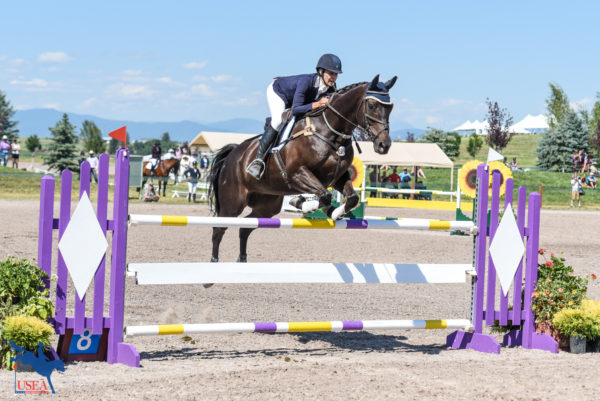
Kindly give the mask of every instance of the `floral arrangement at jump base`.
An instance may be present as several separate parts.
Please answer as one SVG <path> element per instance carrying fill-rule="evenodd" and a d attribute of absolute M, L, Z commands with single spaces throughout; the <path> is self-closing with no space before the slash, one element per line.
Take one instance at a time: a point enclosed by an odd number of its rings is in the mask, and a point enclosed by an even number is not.
<path fill-rule="evenodd" d="M 539 249 L 539 255 L 544 258 L 538 265 L 538 281 L 535 291 L 532 295 L 532 310 L 535 312 L 537 331 L 550 334 L 556 338 L 562 347 L 566 346 L 570 337 L 584 337 L 589 341 L 595 341 L 600 335 L 600 303 L 586 299 L 588 279 L 594 280 L 598 277 L 594 273 L 587 277 L 580 277 L 574 274 L 573 268 L 565 263 L 565 259 L 543 249 Z M 585 340 L 583 340 L 584 348 L 585 353 Z"/>

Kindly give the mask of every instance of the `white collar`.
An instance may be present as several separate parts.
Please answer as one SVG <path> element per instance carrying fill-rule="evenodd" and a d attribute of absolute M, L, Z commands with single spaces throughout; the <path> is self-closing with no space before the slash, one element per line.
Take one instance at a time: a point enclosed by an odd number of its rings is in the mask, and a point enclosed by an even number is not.
<path fill-rule="evenodd" d="M 318 75 L 319 84 L 318 91 L 317 95 L 320 95 L 328 91 L 329 87 L 323 81 L 323 79 L 319 76 Z"/>

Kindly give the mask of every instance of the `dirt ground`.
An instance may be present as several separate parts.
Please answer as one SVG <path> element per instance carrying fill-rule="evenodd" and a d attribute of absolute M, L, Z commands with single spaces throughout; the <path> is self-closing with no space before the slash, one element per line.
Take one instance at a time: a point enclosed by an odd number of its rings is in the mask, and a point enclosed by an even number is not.
<path fill-rule="evenodd" d="M 408 330 L 395 332 L 192 335 L 193 341 L 186 341 L 180 336 L 127 338 L 141 354 L 142 367 L 138 369 L 98 362 L 68 364 L 64 373 L 55 372 L 52 377 L 59 399 L 72 400 L 172 399 L 177 400 L 276 400 L 285 399 L 362 400 L 596 400 L 600 399 L 600 354 L 573 355 L 567 352 L 556 354 L 541 351 L 503 348 L 500 355 L 448 349 L 444 345 L 449 330 Z M 136 286 L 133 278 L 128 278 L 125 298 L 126 324 L 331 320 L 468 318 L 468 286 L 462 285 L 219 285 L 206 289 L 201 286 Z M 256 230 L 250 239 L 249 262 L 281 261 L 435 263 L 471 263 L 472 237 L 451 236 L 443 232 L 273 230 Z M 573 211 L 542 211 L 541 247 L 563 254 L 579 274 L 600 273 L 597 262 L 600 237 L 597 227 L 599 212 Z M 209 261 L 211 232 L 206 228 L 192 228 L 139 226 L 130 228 L 127 261 L 148 262 Z M 37 254 L 37 201 L 0 201 L 2 216 L 0 259 L 12 255 L 33 259 Z M 130 213 L 208 215 L 208 207 L 201 205 L 169 205 L 159 204 L 130 204 Z M 387 209 L 370 209 L 367 214 L 374 215 L 452 219 L 451 212 Z M 237 256 L 237 232 L 229 229 L 222 244 L 221 261 L 234 261 Z M 0 375 L 0 399 L 13 399 L 14 373 L 2 371 Z M 600 300 L 600 284 L 597 280 L 589 285 L 589 297 Z"/>

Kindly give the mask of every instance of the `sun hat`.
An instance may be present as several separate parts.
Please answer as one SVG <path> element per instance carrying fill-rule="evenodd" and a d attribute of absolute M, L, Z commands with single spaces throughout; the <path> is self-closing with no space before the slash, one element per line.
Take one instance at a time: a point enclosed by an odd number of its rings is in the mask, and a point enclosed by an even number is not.
<path fill-rule="evenodd" d="M 94 154 L 94 152 L 95 151 L 91 150 L 90 149 L 89 154 Z"/>

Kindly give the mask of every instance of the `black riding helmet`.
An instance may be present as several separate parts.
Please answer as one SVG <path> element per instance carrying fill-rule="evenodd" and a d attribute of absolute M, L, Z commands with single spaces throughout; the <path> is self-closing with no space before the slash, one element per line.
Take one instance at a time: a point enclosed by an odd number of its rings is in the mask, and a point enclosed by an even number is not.
<path fill-rule="evenodd" d="M 342 73 L 342 64 L 340 58 L 333 54 L 323 54 L 319 59 L 316 68 L 317 70 L 322 69 L 337 73 Z"/>

